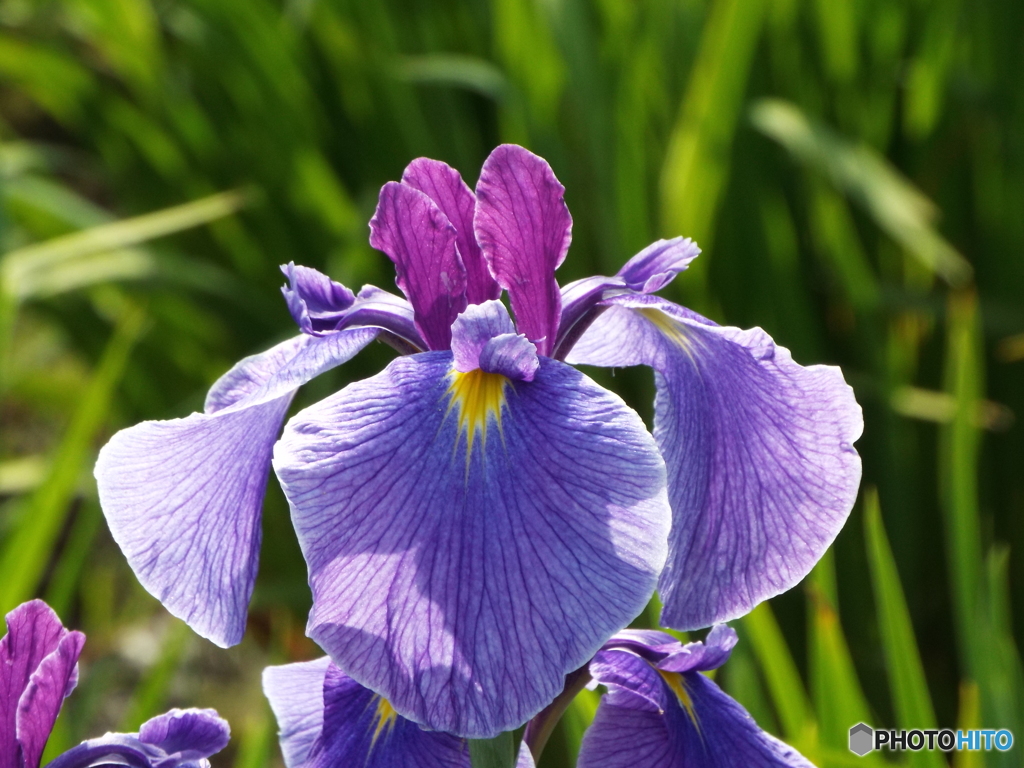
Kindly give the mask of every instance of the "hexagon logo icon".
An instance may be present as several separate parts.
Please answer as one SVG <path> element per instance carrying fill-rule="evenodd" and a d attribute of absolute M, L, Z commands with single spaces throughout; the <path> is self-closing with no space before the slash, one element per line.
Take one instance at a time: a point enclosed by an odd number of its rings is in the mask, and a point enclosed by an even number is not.
<path fill-rule="evenodd" d="M 863 756 L 873 750 L 873 729 L 869 726 L 863 723 L 859 723 L 849 729 L 849 747 L 850 751 L 859 756 Z"/>

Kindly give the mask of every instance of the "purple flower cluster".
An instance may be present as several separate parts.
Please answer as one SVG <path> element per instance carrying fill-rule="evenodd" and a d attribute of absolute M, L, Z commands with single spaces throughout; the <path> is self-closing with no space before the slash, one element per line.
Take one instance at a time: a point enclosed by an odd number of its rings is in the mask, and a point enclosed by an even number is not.
<path fill-rule="evenodd" d="M 204 413 L 172 421 L 145 422 L 117 434 L 101 452 L 95 474 L 110 530 L 143 585 L 198 633 L 225 647 L 241 640 L 257 569 L 262 499 L 272 465 L 288 500 L 314 597 L 307 631 L 331 659 L 269 671 L 265 679 L 292 768 L 358 763 L 354 755 L 377 755 L 375 766 L 467 765 L 464 737 L 485 738 L 523 725 L 561 693 L 567 673 L 584 667 L 609 690 L 580 757 L 584 766 L 626 765 L 625 731 L 658 735 L 656 765 L 803 765 L 802 759 L 764 734 L 699 671 L 722 663 L 734 639 L 727 628 L 714 629 L 706 645 L 681 646 L 666 635 L 620 633 L 659 590 L 665 626 L 688 631 L 733 619 L 801 580 L 838 534 L 853 504 L 861 474 L 854 443 L 863 428 L 860 410 L 838 368 L 799 365 L 763 331 L 724 327 L 656 295 L 700 253 L 689 239 L 659 240 L 633 257 L 613 277 L 592 277 L 560 287 L 554 275 L 570 246 L 572 222 L 560 184 L 545 161 L 520 147 L 503 144 L 489 155 L 474 191 L 445 163 L 421 158 L 381 191 L 369 242 L 393 260 L 403 298 L 368 285 L 356 293 L 314 270 L 289 264 L 284 296 L 301 334 L 237 364 L 210 388 Z M 376 338 L 402 352 L 378 375 L 356 382 L 293 416 L 277 439 L 297 386 L 349 359 Z M 625 402 L 572 366 L 647 366 L 654 369 L 657 389 L 653 435 Z M 720 730 L 742 747 L 735 758 L 695 758 Z"/>
<path fill-rule="evenodd" d="M 45 746 L 64 700 L 75 689 L 78 679 L 78 659 L 85 642 L 84 633 L 65 629 L 56 614 L 43 601 L 35 600 L 20 606 L 6 616 L 7 632 L 0 641 L 0 768 L 39 768 Z M 101 768 L 105 766 L 121 766 L 129 768 L 210 768 L 206 758 L 224 748 L 229 741 L 229 726 L 212 710 L 179 710 L 175 709 L 145 722 L 136 734 L 109 733 L 99 738 L 86 741 L 48 763 L 47 768 Z"/>

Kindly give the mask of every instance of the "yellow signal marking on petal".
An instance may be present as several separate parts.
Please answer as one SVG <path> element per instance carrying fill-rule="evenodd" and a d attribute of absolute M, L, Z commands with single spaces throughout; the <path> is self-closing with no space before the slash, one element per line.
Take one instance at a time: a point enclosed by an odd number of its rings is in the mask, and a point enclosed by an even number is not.
<path fill-rule="evenodd" d="M 377 724 L 373 735 L 371 744 L 374 744 L 383 730 L 392 728 L 398 717 L 398 714 L 387 699 L 378 696 L 375 715 L 377 719 Z"/>
<path fill-rule="evenodd" d="M 687 690 L 682 674 L 674 672 L 670 672 L 658 669 L 657 671 L 675 695 L 698 731 L 700 733 L 700 726 L 694 709 L 692 700 Z"/>
<path fill-rule="evenodd" d="M 691 344 L 682 324 L 661 310 L 653 308 L 641 308 L 636 310 L 650 322 L 667 338 L 685 351 L 689 351 Z"/>
<path fill-rule="evenodd" d="M 502 410 L 505 404 L 505 389 L 509 379 L 503 375 L 476 369 L 465 373 L 453 371 L 450 376 L 450 383 L 447 391 L 451 398 L 449 409 L 457 407 L 459 431 L 467 438 L 467 458 L 471 455 L 474 442 L 478 433 L 482 435 L 485 442 L 489 422 L 493 417 L 500 431 Z"/>

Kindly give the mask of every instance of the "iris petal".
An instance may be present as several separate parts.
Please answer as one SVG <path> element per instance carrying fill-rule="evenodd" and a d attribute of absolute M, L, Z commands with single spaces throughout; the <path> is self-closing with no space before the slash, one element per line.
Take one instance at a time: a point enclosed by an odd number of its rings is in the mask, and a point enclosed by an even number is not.
<path fill-rule="evenodd" d="M 590 668 L 596 679 L 608 686 L 593 723 L 584 735 L 578 762 L 579 768 L 632 768 L 639 765 L 651 768 L 812 768 L 810 763 L 793 749 L 763 731 L 740 705 L 720 690 L 714 682 L 697 672 L 660 672 L 640 657 L 625 651 L 602 651 Z"/>
<path fill-rule="evenodd" d="M 426 730 L 396 714 L 387 701 L 353 681 L 325 657 L 319 660 L 267 668 L 264 672 L 264 689 L 280 726 L 280 741 L 287 768 L 333 768 L 337 766 L 359 766 L 363 768 L 470 768 L 469 752 L 465 741 L 449 734 Z M 516 768 L 535 768 L 529 752 L 524 743 L 520 753 Z"/>
<path fill-rule="evenodd" d="M 401 714 L 436 729 L 473 737 L 489 737 L 522 724 L 560 693 L 566 673 L 582 665 L 611 634 L 627 624 L 644 607 L 664 558 L 668 516 L 661 459 L 639 417 L 617 398 L 565 364 L 542 358 L 533 382 L 507 382 L 500 419 L 468 450 L 449 393 L 451 353 L 427 353 L 396 359 L 380 375 L 350 386 L 292 418 L 275 452 L 274 465 L 285 491 L 309 570 L 315 602 L 307 631 L 349 675 L 387 697 Z"/>
<path fill-rule="evenodd" d="M 820 365 L 801 367 L 763 331 L 720 327 L 696 314 L 653 296 L 624 296 L 606 301 L 607 308 L 568 355 L 568 362 L 608 366 L 646 364 L 655 368 L 658 391 L 654 433 L 667 464 L 673 516 L 669 558 L 658 587 L 664 602 L 663 625 L 688 630 L 739 617 L 763 600 L 792 587 L 807 574 L 840 530 L 855 500 L 862 466 L 853 444 L 862 431 L 862 413 L 838 368 Z"/>
<path fill-rule="evenodd" d="M 318 337 L 302 335 L 240 362 L 210 389 L 205 412 L 174 420 L 144 422 L 116 434 L 101 451 L 95 469 L 101 502 L 110 530 L 142 585 L 173 614 L 187 622 L 197 633 L 224 647 L 238 643 L 244 633 L 246 613 L 256 575 L 260 537 L 260 518 L 272 447 L 296 387 L 316 375 L 349 359 L 377 335 L 375 329 L 353 329 Z"/>
<path fill-rule="evenodd" d="M 0 641 L 0 768 L 19 768 L 24 765 L 37 765 L 65 697 L 71 692 L 77 680 L 77 661 L 85 639 L 83 633 L 66 631 L 55 613 L 43 601 L 35 600 L 21 605 L 6 616 L 8 632 Z"/>
<path fill-rule="evenodd" d="M 370 223 L 372 246 L 386 253 L 395 265 L 398 285 L 415 309 L 416 325 L 430 349 L 448 349 L 451 337 L 451 325 L 466 305 L 467 272 L 456 246 L 456 231 L 442 211 L 426 194 L 406 184 L 388 182 L 381 190 L 377 209 Z"/>
<path fill-rule="evenodd" d="M 485 161 L 476 190 L 477 202 L 475 221 L 476 236 L 492 273 L 500 286 L 508 291 L 518 330 L 535 343 L 541 355 L 550 355 L 555 343 L 561 307 L 560 291 L 553 275 L 566 256 L 571 239 L 572 219 L 563 199 L 564 189 L 545 160 L 516 145 L 500 145 Z"/>
<path fill-rule="evenodd" d="M 427 194 L 447 217 L 456 230 L 458 248 L 467 273 L 466 296 L 470 304 L 479 304 L 499 297 L 501 289 L 490 273 L 475 237 L 474 218 L 476 203 L 475 196 L 456 170 L 442 162 L 425 158 L 418 158 L 408 165 L 402 176 L 402 183 L 413 187 Z"/>

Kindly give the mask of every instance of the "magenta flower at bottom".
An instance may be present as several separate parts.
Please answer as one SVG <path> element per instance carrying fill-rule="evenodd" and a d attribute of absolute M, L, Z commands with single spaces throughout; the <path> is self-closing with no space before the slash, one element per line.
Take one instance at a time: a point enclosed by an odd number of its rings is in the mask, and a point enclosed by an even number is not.
<path fill-rule="evenodd" d="M 77 662 L 85 641 L 84 633 L 66 630 L 52 609 L 39 599 L 18 606 L 6 617 L 8 632 L 0 641 L 0 768 L 39 768 L 44 749 L 63 702 L 77 684 L 78 674 Z M 99 738 L 86 741 L 50 762 L 46 768 L 100 768 L 106 766 L 120 766 L 130 768 L 209 768 L 207 757 L 223 749 L 229 741 L 229 726 L 212 710 L 176 709 L 145 722 L 134 734 L 109 733 Z"/>

